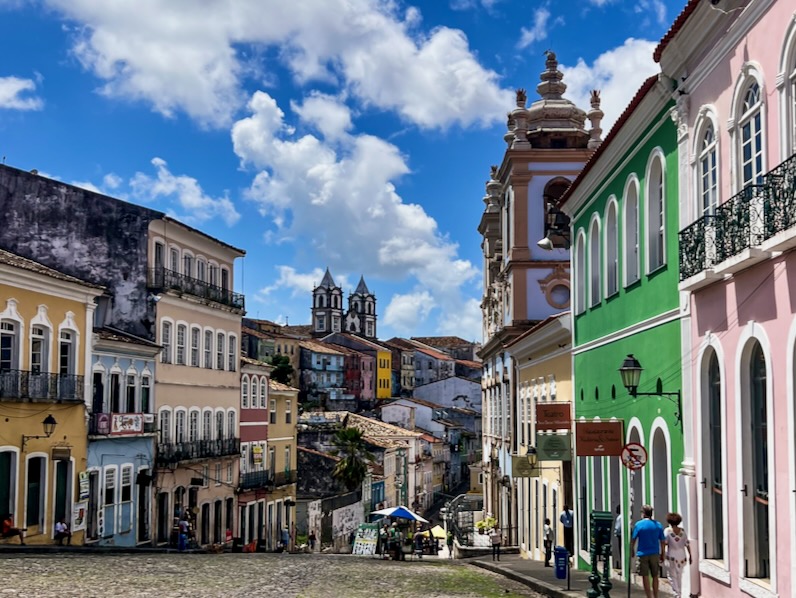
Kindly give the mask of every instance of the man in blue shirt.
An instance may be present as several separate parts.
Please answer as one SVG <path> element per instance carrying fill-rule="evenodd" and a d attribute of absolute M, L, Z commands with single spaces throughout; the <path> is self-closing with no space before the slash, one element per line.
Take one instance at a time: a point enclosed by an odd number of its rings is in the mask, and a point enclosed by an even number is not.
<path fill-rule="evenodd" d="M 642 510 L 643 519 L 635 524 L 632 534 L 632 547 L 639 562 L 639 572 L 642 577 L 643 586 L 647 598 L 658 598 L 660 568 L 664 558 L 664 533 L 662 525 L 653 519 L 653 508 L 649 505 L 643 505 Z M 650 576 L 652 580 L 652 587 L 650 587 Z"/>
<path fill-rule="evenodd" d="M 574 553 L 574 514 L 569 505 L 565 504 L 559 518 L 560 522 L 563 526 L 564 538 L 564 545 L 571 557 Z"/>

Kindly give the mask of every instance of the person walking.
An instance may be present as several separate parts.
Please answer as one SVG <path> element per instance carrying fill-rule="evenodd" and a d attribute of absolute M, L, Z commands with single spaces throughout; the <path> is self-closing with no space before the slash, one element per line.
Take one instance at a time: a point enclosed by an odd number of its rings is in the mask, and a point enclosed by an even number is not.
<path fill-rule="evenodd" d="M 453 558 L 454 540 L 454 535 L 450 530 L 447 535 L 446 542 L 448 550 L 448 558 L 451 559 Z"/>
<path fill-rule="evenodd" d="M 639 563 L 639 573 L 642 578 L 643 587 L 647 598 L 659 598 L 659 580 L 661 565 L 664 559 L 665 549 L 665 540 L 663 526 L 653 519 L 653 507 L 645 504 L 642 508 L 642 519 L 635 524 L 633 528 L 631 546 L 631 555 L 634 551 Z"/>
<path fill-rule="evenodd" d="M 495 561 L 495 560 L 500 561 L 500 550 L 502 542 L 502 532 L 496 523 L 491 532 L 490 537 L 492 549 L 492 560 Z"/>
<path fill-rule="evenodd" d="M 560 522 L 563 526 L 564 538 L 564 545 L 570 556 L 574 555 L 574 513 L 569 505 L 565 504 L 559 518 Z"/>
<path fill-rule="evenodd" d="M 312 530 L 309 535 L 308 538 L 309 545 L 311 553 L 315 551 L 315 547 L 316 541 L 317 538 L 314 530 Z"/>
<path fill-rule="evenodd" d="M 549 518 L 544 519 L 543 534 L 543 539 L 545 556 L 544 567 L 551 567 L 550 560 L 551 558 L 555 535 Z"/>
<path fill-rule="evenodd" d="M 183 515 L 178 524 L 178 551 L 182 552 L 186 551 L 187 547 L 187 542 L 189 531 L 189 522 L 187 518 L 187 515 Z"/>
<path fill-rule="evenodd" d="M 617 540 L 617 551 L 614 560 L 614 568 L 618 570 L 622 570 L 622 552 L 623 548 L 622 543 L 622 523 L 621 510 L 619 505 L 617 505 L 615 510 L 616 516 L 614 523 L 613 535 Z"/>
<path fill-rule="evenodd" d="M 666 518 L 669 527 L 664 530 L 666 561 L 668 568 L 668 576 L 674 596 L 678 598 L 682 597 L 682 576 L 686 563 L 691 564 L 692 559 L 689 540 L 686 532 L 680 525 L 683 517 L 677 513 L 669 513 Z"/>

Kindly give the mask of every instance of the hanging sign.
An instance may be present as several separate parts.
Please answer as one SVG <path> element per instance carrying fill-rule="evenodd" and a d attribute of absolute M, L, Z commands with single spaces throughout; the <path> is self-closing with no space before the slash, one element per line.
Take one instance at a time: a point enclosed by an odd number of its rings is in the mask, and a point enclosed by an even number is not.
<path fill-rule="evenodd" d="M 86 471 L 82 472 L 79 472 L 79 490 L 78 501 L 88 500 L 90 494 L 89 477 L 89 473 Z"/>
<path fill-rule="evenodd" d="M 263 460 L 263 449 L 261 445 L 256 445 L 252 448 L 253 460 L 254 464 L 262 464 Z"/>
<path fill-rule="evenodd" d="M 620 456 L 624 445 L 623 421 L 603 421 L 595 422 L 577 421 L 576 426 L 576 450 L 577 456 L 595 456 L 599 457 L 610 456 Z"/>
<path fill-rule="evenodd" d="M 512 477 L 517 478 L 521 478 L 540 477 L 540 470 L 537 464 L 532 464 L 527 456 L 512 456 Z"/>
<path fill-rule="evenodd" d="M 536 439 L 537 461 L 572 461 L 571 442 L 571 432 L 565 434 L 537 434 Z"/>
<path fill-rule="evenodd" d="M 571 403 L 567 402 L 548 401 L 546 402 L 536 402 L 536 431 L 551 430 L 571 429 L 572 418 L 571 413 Z"/>

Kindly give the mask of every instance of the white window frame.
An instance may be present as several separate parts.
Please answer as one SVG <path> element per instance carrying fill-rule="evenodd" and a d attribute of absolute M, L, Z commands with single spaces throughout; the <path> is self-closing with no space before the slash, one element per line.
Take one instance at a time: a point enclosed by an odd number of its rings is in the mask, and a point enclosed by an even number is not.
<path fill-rule="evenodd" d="M 242 409 L 249 409 L 249 376 L 243 376 L 241 382 L 241 405 Z"/>
<path fill-rule="evenodd" d="M 605 246 L 604 251 L 605 261 L 605 298 L 615 296 L 619 291 L 619 241 L 618 218 L 618 204 L 615 196 L 611 196 L 608 201 L 605 214 Z"/>
<path fill-rule="evenodd" d="M 187 324 L 181 322 L 177 324 L 176 331 L 176 346 L 175 365 L 186 365 L 186 351 L 187 331 L 188 329 Z"/>
<path fill-rule="evenodd" d="M 260 394 L 260 408 L 265 409 L 267 408 L 267 404 L 269 381 L 266 377 L 261 381 Z"/>
<path fill-rule="evenodd" d="M 601 267 L 601 222 L 598 214 L 593 214 L 590 224 L 589 231 L 589 248 L 588 252 L 589 272 L 589 306 L 592 307 L 599 305 L 602 300 Z"/>
<path fill-rule="evenodd" d="M 637 177 L 634 172 L 628 178 L 624 187 L 623 200 L 623 273 L 625 289 L 640 280 L 641 267 L 640 262 L 640 238 L 639 217 L 640 199 L 639 195 L 640 185 Z"/>
<path fill-rule="evenodd" d="M 216 336 L 216 369 L 220 370 L 224 370 L 224 363 L 226 344 L 226 334 L 222 331 L 217 331 Z"/>
<path fill-rule="evenodd" d="M 184 408 L 178 408 L 174 410 L 174 424 L 175 434 L 174 438 L 176 443 L 183 443 L 187 441 L 188 435 L 188 423 L 187 410 Z"/>
<path fill-rule="evenodd" d="M 760 93 L 760 102 L 759 106 L 761 127 L 761 175 L 765 173 L 767 164 L 766 113 L 766 103 L 767 91 L 760 66 L 756 63 L 749 61 L 742 65 L 739 76 L 736 81 L 732 103 L 731 116 L 728 120 L 728 129 L 730 138 L 731 164 L 735 174 L 731 178 L 732 190 L 733 194 L 739 192 L 743 187 L 744 181 L 742 167 L 742 148 L 743 144 L 742 135 L 742 120 L 745 124 L 755 110 L 743 112 L 744 102 L 747 90 L 755 82 L 759 85 Z"/>
<path fill-rule="evenodd" d="M 193 367 L 199 367 L 200 365 L 201 342 L 202 330 L 196 326 L 192 326 L 190 329 L 191 350 L 190 365 Z"/>
<path fill-rule="evenodd" d="M 721 177 L 718 126 L 713 113 L 707 110 L 700 114 L 697 125 L 697 135 L 695 139 L 694 153 L 695 157 L 694 170 L 696 197 L 697 202 L 696 209 L 697 218 L 714 215 L 720 202 Z M 710 187 L 706 187 L 706 180 L 710 182 L 710 178 L 715 178 L 715 182 Z M 706 137 L 710 131 L 713 135 L 712 141 L 706 143 Z"/>
<path fill-rule="evenodd" d="M 201 425 L 200 412 L 198 408 L 191 408 L 188 413 L 187 436 L 188 442 L 195 442 L 201 439 Z"/>
<path fill-rule="evenodd" d="M 588 301 L 586 293 L 586 282 L 587 274 L 585 253 L 586 255 L 586 235 L 581 227 L 576 235 L 574 268 L 576 284 L 575 293 L 575 306 L 576 314 L 580 314 L 585 312 Z"/>
<path fill-rule="evenodd" d="M 660 147 L 656 147 L 652 151 L 648 160 L 645 176 L 645 219 L 645 246 L 647 270 L 647 275 L 652 274 L 665 266 L 667 262 L 666 257 L 667 248 L 666 237 L 666 166 L 665 155 Z M 658 181 L 651 180 L 657 164 L 659 165 L 660 175 L 660 185 L 652 185 Z M 653 242 L 656 248 L 653 255 Z"/>
<path fill-rule="evenodd" d="M 761 183 L 766 170 L 764 150 L 765 141 L 765 124 L 763 120 L 763 90 L 758 81 L 753 78 L 745 83 L 739 106 L 738 123 L 738 189 L 740 190 L 750 185 Z M 757 98 L 747 109 L 746 100 L 753 88 L 757 88 Z M 744 157 L 744 148 L 748 143 L 751 148 L 751 157 L 748 162 Z M 744 173 L 745 167 L 748 163 L 751 167 L 751 178 L 747 179 Z M 748 140 L 744 138 L 744 128 L 747 124 L 750 128 L 750 136 Z M 759 170 L 755 165 L 759 157 L 760 165 Z M 756 121 L 760 121 L 758 126 L 754 126 Z"/>
<path fill-rule="evenodd" d="M 227 343 L 228 349 L 228 370 L 232 372 L 237 371 L 237 364 L 239 358 L 237 348 L 237 336 L 233 334 L 229 334 Z"/>
<path fill-rule="evenodd" d="M 159 343 L 162 347 L 161 352 L 161 363 L 168 364 L 173 363 L 172 358 L 172 345 L 174 341 L 173 337 L 174 331 L 174 324 L 172 320 L 162 319 L 160 326 L 160 334 Z"/>

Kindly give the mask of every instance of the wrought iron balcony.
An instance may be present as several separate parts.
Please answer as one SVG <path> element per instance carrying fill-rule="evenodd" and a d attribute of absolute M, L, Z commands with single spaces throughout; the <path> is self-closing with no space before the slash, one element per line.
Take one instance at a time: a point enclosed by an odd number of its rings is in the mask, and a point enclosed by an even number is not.
<path fill-rule="evenodd" d="M 765 224 L 764 237 L 768 239 L 779 233 L 791 228 L 796 224 L 796 153 L 769 172 L 765 177 Z"/>
<path fill-rule="evenodd" d="M 77 401 L 82 402 L 84 398 L 84 377 L 79 375 L 66 375 L 51 373 L 44 373 L 22 370 L 0 370 L 0 399 L 36 399 L 62 401 Z"/>
<path fill-rule="evenodd" d="M 148 287 L 152 290 L 158 292 L 171 290 L 181 293 L 185 293 L 200 298 L 223 304 L 241 310 L 245 309 L 245 299 L 244 295 L 174 271 L 159 266 L 149 269 L 148 280 Z"/>
<path fill-rule="evenodd" d="M 159 444 L 157 448 L 157 462 L 159 466 L 175 465 L 180 462 L 194 460 L 239 455 L 240 451 L 240 438 L 228 438 L 215 440 L 199 440 L 190 442 L 164 443 Z"/>
<path fill-rule="evenodd" d="M 296 482 L 296 470 L 284 470 L 273 474 L 274 484 L 276 486 L 282 486 L 292 484 Z"/>
<path fill-rule="evenodd" d="M 242 490 L 248 490 L 268 487 L 274 485 L 274 477 L 272 472 L 268 470 L 264 470 L 262 471 L 257 471 L 241 473 L 239 487 Z"/>
<path fill-rule="evenodd" d="M 680 282 L 688 279 L 713 266 L 716 262 L 717 253 L 716 242 L 716 215 L 704 215 L 679 233 Z"/>
<path fill-rule="evenodd" d="M 717 264 L 739 254 L 746 249 L 760 244 L 763 240 L 764 226 L 764 200 L 764 185 L 749 185 L 718 207 L 716 213 L 719 225 L 716 236 L 717 256 Z"/>

